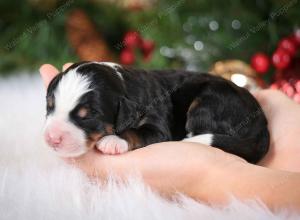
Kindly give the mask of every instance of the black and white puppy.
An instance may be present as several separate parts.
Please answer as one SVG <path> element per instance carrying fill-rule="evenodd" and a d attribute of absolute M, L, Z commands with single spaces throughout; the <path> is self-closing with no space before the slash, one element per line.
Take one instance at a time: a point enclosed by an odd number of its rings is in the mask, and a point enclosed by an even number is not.
<path fill-rule="evenodd" d="M 246 90 L 237 86 L 229 81 L 212 75 L 178 70 L 160 71 L 150 71 L 129 69 L 113 63 L 103 62 L 83 62 L 74 64 L 66 70 L 55 77 L 49 85 L 47 92 L 47 117 L 45 131 L 45 141 L 62 157 L 75 157 L 83 154 L 95 146 L 102 152 L 108 154 L 117 154 L 143 147 L 153 143 L 174 140 L 181 140 L 201 143 L 217 147 L 225 151 L 242 157 L 250 162 L 257 163 L 266 153 L 269 146 L 269 135 L 266 118 L 259 105 L 252 95 Z"/>

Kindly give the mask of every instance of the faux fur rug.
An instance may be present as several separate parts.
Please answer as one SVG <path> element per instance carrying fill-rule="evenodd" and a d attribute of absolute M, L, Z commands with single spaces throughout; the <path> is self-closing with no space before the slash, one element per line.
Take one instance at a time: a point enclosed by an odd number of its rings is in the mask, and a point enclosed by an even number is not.
<path fill-rule="evenodd" d="M 276 213 L 271 213 L 264 205 L 254 202 L 243 203 L 233 199 L 227 207 L 210 207 L 183 196 L 178 196 L 176 202 L 167 201 L 156 194 L 136 178 L 129 179 L 127 184 L 121 185 L 112 180 L 105 186 L 93 184 L 77 169 L 66 165 L 52 154 L 50 150 L 43 144 L 42 134 L 45 112 L 44 88 L 37 74 L 31 76 L 22 74 L 6 79 L 0 79 L 0 219 L 24 220 L 31 219 L 56 220 L 65 219 L 72 220 L 83 219 L 87 220 L 94 219 L 126 219 L 130 220 L 141 219 L 249 219 L 299 219 L 300 217 L 281 210 Z"/>

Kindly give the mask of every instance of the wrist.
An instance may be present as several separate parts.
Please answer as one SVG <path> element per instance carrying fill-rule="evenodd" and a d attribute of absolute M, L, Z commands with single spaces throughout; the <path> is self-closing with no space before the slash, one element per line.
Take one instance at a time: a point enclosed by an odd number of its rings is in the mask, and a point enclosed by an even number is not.
<path fill-rule="evenodd" d="M 195 198 L 209 203 L 220 204 L 225 203 L 229 197 L 231 188 L 233 186 L 232 183 L 235 182 L 235 186 L 239 184 L 235 180 L 235 178 L 238 178 L 238 173 L 242 170 L 246 169 L 249 164 L 244 160 L 236 156 L 229 154 L 224 155 L 223 151 L 216 149 L 217 150 L 216 154 L 220 151 L 223 155 L 216 155 L 214 159 L 211 163 L 206 166 L 202 164 L 202 169 L 198 172 L 192 172 L 195 174 L 193 183 L 190 185 L 193 187 L 189 187 L 188 195 Z"/>
<path fill-rule="evenodd" d="M 232 196 L 240 200 L 254 200 L 256 199 L 261 201 L 269 207 L 273 209 L 284 208 L 293 208 L 300 211 L 300 191 L 299 187 L 300 181 L 300 175 L 296 173 L 274 170 L 247 163 L 239 162 L 238 161 L 223 167 L 215 167 L 217 168 L 207 180 L 206 184 L 199 186 L 207 190 L 202 190 L 202 196 L 207 203 L 220 204 L 226 204 Z"/>

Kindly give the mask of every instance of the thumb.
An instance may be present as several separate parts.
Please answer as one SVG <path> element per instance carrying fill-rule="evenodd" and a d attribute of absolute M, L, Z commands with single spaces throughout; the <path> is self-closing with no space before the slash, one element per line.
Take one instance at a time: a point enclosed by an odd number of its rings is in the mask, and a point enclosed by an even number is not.
<path fill-rule="evenodd" d="M 44 84 L 46 88 L 47 88 L 52 79 L 60 72 L 52 65 L 48 64 L 45 64 L 41 66 L 39 70 Z"/>

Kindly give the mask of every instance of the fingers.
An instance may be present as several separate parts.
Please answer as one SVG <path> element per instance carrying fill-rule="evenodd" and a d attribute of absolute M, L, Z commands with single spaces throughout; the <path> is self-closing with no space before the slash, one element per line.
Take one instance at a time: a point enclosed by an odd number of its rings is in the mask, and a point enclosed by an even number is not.
<path fill-rule="evenodd" d="M 89 176 L 92 177 L 102 179 L 106 177 L 110 173 L 116 174 L 121 177 L 125 175 L 124 168 L 126 168 L 129 163 L 129 162 L 125 154 L 121 155 L 107 155 L 103 154 L 99 151 L 97 149 L 93 149 L 81 156 L 76 158 L 65 158 L 64 160 L 68 163 L 73 165 L 80 169 Z"/>
<path fill-rule="evenodd" d="M 254 95 L 262 107 L 265 112 L 265 113 L 272 112 L 279 112 L 280 109 L 286 109 L 288 106 L 293 107 L 291 106 L 296 106 L 297 104 L 282 92 L 277 90 L 270 89 L 266 89 L 258 92 L 255 94 Z"/>
<path fill-rule="evenodd" d="M 45 64 L 41 66 L 39 71 L 40 71 L 41 76 L 44 84 L 46 88 L 47 88 L 52 79 L 59 73 L 59 70 L 52 65 L 50 64 Z M 64 71 L 72 65 L 74 63 L 68 63 L 64 64 L 62 70 L 63 68 L 63 72 Z"/>
<path fill-rule="evenodd" d="M 266 89 L 257 92 L 253 94 L 258 101 L 263 103 L 268 102 L 274 104 L 280 103 L 283 102 L 291 102 L 292 100 L 282 92 L 278 90 L 270 89 Z"/>
<path fill-rule="evenodd" d="M 63 65 L 63 71 L 64 71 L 70 67 L 73 63 L 67 63 Z"/>
<path fill-rule="evenodd" d="M 45 64 L 41 66 L 39 70 L 44 84 L 46 88 L 47 88 L 52 79 L 60 72 L 52 65 L 48 64 Z"/>

